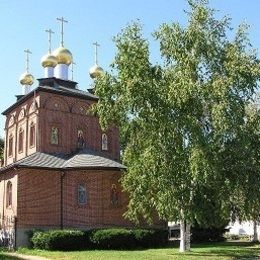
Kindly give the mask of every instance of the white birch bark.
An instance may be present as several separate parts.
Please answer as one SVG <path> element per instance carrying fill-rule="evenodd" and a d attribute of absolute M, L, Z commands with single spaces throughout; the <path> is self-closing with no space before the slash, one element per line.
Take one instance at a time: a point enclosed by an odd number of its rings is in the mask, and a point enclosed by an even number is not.
<path fill-rule="evenodd" d="M 185 244 L 186 244 L 185 241 L 185 230 L 186 232 L 185 227 L 185 223 L 182 219 L 180 222 L 180 246 L 179 250 L 180 252 L 184 252 L 186 251 Z"/>
<path fill-rule="evenodd" d="M 190 249 L 190 224 L 186 224 L 186 222 L 182 220 L 180 222 L 180 246 L 179 251 L 182 252 L 189 251 Z"/>

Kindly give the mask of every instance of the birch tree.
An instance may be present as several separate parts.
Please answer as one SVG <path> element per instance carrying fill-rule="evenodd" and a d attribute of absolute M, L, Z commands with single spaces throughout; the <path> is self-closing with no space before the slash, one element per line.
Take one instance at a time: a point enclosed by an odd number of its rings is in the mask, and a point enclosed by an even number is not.
<path fill-rule="evenodd" d="M 112 123 L 119 127 L 124 139 L 125 148 L 122 157 L 128 169 L 122 180 L 123 187 L 129 195 L 129 205 L 125 216 L 136 223 L 140 218 L 151 222 L 155 210 L 161 219 L 168 221 L 179 221 L 181 225 L 181 251 L 189 250 L 189 225 L 195 222 L 209 226 L 228 218 L 234 206 L 230 199 L 239 188 L 239 182 L 235 185 L 229 185 L 241 172 L 227 171 L 223 170 L 223 163 L 229 164 L 222 155 L 231 156 L 226 147 L 237 138 L 244 123 L 245 109 L 255 90 L 260 76 L 259 64 L 255 52 L 252 48 L 247 37 L 247 26 L 242 24 L 236 31 L 232 40 L 227 35 L 230 31 L 230 18 L 215 19 L 215 13 L 206 2 L 202 1 L 188 1 L 190 9 L 187 13 L 187 25 L 183 26 L 177 22 L 161 25 L 153 35 L 155 40 L 159 43 L 162 60 L 155 64 L 150 61 L 149 42 L 143 36 L 141 26 L 134 22 L 121 31 L 114 39 L 117 51 L 114 61 L 111 66 L 111 71 L 98 78 L 95 83 L 95 92 L 100 98 L 94 109 L 99 116 L 101 126 L 105 128 Z M 211 216 L 218 216 L 217 220 Z M 258 204 L 260 198 L 256 198 Z"/>

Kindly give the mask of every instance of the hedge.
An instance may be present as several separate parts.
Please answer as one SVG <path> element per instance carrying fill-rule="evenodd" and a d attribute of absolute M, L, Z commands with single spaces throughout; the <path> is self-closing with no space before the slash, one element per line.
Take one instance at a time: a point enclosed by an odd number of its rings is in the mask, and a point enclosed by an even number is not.
<path fill-rule="evenodd" d="M 102 249 L 128 249 L 136 247 L 136 243 L 135 238 L 131 230 L 123 229 L 101 229 L 99 230 L 93 231 L 90 237 L 90 240 L 93 244 L 95 248 Z"/>
<path fill-rule="evenodd" d="M 113 228 L 109 229 L 101 229 L 85 232 L 77 230 L 61 230 L 39 231 L 35 232 L 32 237 L 31 240 L 33 247 L 38 249 L 55 250 L 60 250 L 67 251 L 71 250 L 90 249 L 126 249 L 143 248 L 163 246 L 167 243 L 168 239 L 168 230 L 136 229 Z"/>
<path fill-rule="evenodd" d="M 50 250 L 61 250 L 65 251 L 74 250 L 78 250 L 86 248 L 89 246 L 89 241 L 88 237 L 89 237 L 87 233 L 82 231 L 76 230 L 52 230 L 48 231 L 45 231 L 35 232 L 32 237 L 31 240 L 32 243 L 34 248 Z"/>
<path fill-rule="evenodd" d="M 191 241 L 196 243 L 205 242 L 217 242 L 224 241 L 225 239 L 224 234 L 229 230 L 224 227 L 226 226 L 218 227 L 214 227 L 204 228 L 197 225 L 191 228 L 191 230 L 192 235 L 191 236 Z"/>
<path fill-rule="evenodd" d="M 152 247 L 159 247 L 164 246 L 167 244 L 168 240 L 168 230 L 144 229 L 134 229 L 132 231 L 134 235 L 137 247 L 147 248 Z"/>

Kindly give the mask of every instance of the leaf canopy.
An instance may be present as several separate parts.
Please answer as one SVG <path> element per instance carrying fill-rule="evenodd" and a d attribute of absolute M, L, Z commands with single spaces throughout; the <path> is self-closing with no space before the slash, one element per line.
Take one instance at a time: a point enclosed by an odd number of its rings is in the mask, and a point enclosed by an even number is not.
<path fill-rule="evenodd" d="M 155 209 L 158 213 L 160 218 L 169 221 L 181 220 L 183 211 L 185 219 L 191 223 L 195 221 L 205 225 L 217 225 L 229 218 L 231 210 L 235 215 L 250 217 L 255 214 L 250 208 L 260 204 L 260 192 L 258 188 L 256 197 L 252 200 L 252 192 L 257 190 L 257 186 L 250 190 L 250 184 L 259 180 L 259 152 L 253 140 L 259 140 L 259 131 L 246 110 L 258 85 L 260 70 L 256 52 L 251 46 L 247 36 L 247 25 L 240 25 L 232 41 L 227 35 L 231 32 L 230 18 L 226 17 L 219 20 L 215 18 L 215 11 L 209 8 L 206 1 L 189 1 L 188 24 L 184 27 L 178 23 L 164 24 L 152 35 L 159 44 L 163 64 L 155 65 L 150 62 L 149 42 L 143 37 L 141 26 L 137 23 L 130 24 L 113 39 L 118 50 L 112 66 L 112 73 L 106 73 L 95 81 L 95 92 L 100 98 L 94 109 L 99 115 L 101 127 L 106 128 L 112 123 L 119 127 L 124 141 L 123 161 L 128 167 L 127 173 L 122 177 L 123 188 L 129 193 L 130 200 L 126 216 L 136 222 L 140 216 L 150 221 Z"/>

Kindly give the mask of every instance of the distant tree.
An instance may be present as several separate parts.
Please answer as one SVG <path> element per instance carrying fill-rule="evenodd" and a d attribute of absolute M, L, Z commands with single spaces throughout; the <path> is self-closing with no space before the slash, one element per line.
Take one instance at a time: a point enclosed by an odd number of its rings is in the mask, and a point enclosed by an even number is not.
<path fill-rule="evenodd" d="M 129 193 L 130 199 L 126 215 L 130 220 L 137 221 L 140 217 L 150 221 L 155 209 L 158 213 L 160 218 L 169 221 L 181 221 L 181 239 L 180 250 L 184 251 L 189 248 L 189 225 L 195 222 L 207 226 L 217 225 L 227 219 L 235 206 L 231 198 L 239 198 L 235 202 L 241 210 L 246 208 L 246 200 L 249 205 L 260 202 L 260 197 L 256 197 L 254 202 L 250 194 L 240 189 L 243 182 L 244 168 L 238 168 L 240 156 L 236 150 L 241 135 L 245 136 L 245 128 L 246 108 L 257 86 L 260 76 L 259 62 L 247 39 L 246 25 L 240 25 L 233 41 L 227 38 L 230 28 L 230 19 L 226 17 L 220 20 L 215 19 L 214 10 L 210 9 L 205 1 L 189 0 L 190 11 L 188 15 L 188 24 L 185 28 L 178 23 L 164 24 L 154 34 L 155 39 L 159 41 L 161 54 L 164 64 L 160 66 L 152 64 L 149 59 L 150 55 L 148 41 L 143 38 L 141 27 L 137 23 L 127 26 L 115 39 L 117 50 L 111 73 L 106 73 L 95 81 L 95 90 L 100 99 L 95 108 L 99 116 L 102 128 L 106 128 L 111 123 L 118 125 L 124 138 L 123 162 L 129 167 L 122 181 L 124 189 Z"/>

